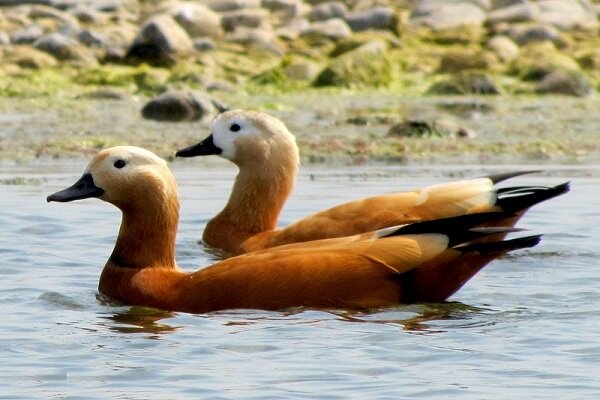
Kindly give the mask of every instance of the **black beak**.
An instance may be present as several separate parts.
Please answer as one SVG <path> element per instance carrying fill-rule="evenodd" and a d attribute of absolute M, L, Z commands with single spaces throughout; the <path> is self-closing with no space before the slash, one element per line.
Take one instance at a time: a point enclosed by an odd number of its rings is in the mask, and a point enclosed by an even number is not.
<path fill-rule="evenodd" d="M 211 155 L 217 155 L 222 153 L 222 149 L 216 146 L 213 141 L 213 135 L 211 134 L 198 144 L 182 149 L 178 150 L 176 153 L 176 157 L 189 157 Z"/>
<path fill-rule="evenodd" d="M 95 186 L 92 175 L 90 173 L 86 173 L 74 184 L 70 187 L 52 194 L 47 197 L 47 202 L 55 201 L 56 202 L 67 202 L 94 197 L 99 197 L 104 194 L 104 190 Z"/>

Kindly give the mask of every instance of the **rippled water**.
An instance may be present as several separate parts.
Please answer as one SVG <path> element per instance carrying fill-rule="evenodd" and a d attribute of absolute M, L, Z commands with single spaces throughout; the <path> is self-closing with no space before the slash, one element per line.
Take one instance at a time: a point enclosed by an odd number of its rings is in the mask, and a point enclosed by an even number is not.
<path fill-rule="evenodd" d="M 600 170 L 589 167 L 542 167 L 550 172 L 518 178 L 524 184 L 552 184 L 572 180 L 572 193 L 536 207 L 522 221 L 521 226 L 546 235 L 540 246 L 493 262 L 445 304 L 401 306 L 368 313 L 304 310 L 282 312 L 236 311 L 197 315 L 166 312 L 112 304 L 95 290 L 101 269 L 112 248 L 121 216 L 114 207 L 93 199 L 67 204 L 45 204 L 45 196 L 74 182 L 80 175 L 87 161 L 2 168 L 0 174 L 0 253 L 4 260 L 0 273 L 1 324 L 0 329 L 0 399 L 60 398 L 79 399 L 292 398 L 355 399 L 378 398 L 546 399 L 550 398 L 593 399 L 600 397 L 600 206 Z M 284 224 L 317 209 L 361 196 L 506 170 L 487 166 L 485 171 L 481 168 L 358 167 L 342 170 L 304 168 L 295 193 L 283 213 Z M 235 170 L 226 163 L 185 162 L 173 164 L 182 195 L 182 219 L 178 239 L 178 261 L 183 268 L 192 270 L 213 260 L 196 242 L 207 219 L 219 210 L 227 197 Z"/>

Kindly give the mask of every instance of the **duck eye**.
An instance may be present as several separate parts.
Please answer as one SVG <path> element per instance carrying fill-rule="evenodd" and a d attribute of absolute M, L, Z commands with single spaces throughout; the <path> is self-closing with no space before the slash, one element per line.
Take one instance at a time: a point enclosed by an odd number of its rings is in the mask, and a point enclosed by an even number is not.
<path fill-rule="evenodd" d="M 115 160 L 114 165 L 113 163 L 114 167 L 119 169 L 123 168 L 126 164 L 126 162 L 124 160 L 120 159 L 116 161 Z"/>
<path fill-rule="evenodd" d="M 235 123 L 230 126 L 230 131 L 235 132 L 240 131 L 241 127 L 239 124 Z"/>

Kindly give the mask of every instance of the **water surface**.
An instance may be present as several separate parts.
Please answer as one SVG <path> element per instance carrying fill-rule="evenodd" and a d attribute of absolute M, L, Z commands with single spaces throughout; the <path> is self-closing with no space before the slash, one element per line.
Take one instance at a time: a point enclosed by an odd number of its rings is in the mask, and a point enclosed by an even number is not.
<path fill-rule="evenodd" d="M 401 306 L 365 313 L 300 309 L 275 312 L 241 310 L 204 314 L 171 313 L 116 304 L 96 293 L 100 271 L 112 248 L 120 220 L 118 209 L 94 199 L 66 204 L 46 204 L 45 196 L 71 184 L 81 175 L 87 160 L 59 164 L 44 164 L 4 167 L 0 170 L 0 254 L 5 258 L 0 273 L 1 324 L 0 329 L 0 399 L 58 398 L 177 399 L 217 398 L 430 399 L 566 398 L 571 399 L 596 399 L 600 394 L 600 271 L 597 261 L 600 255 L 599 169 L 592 167 L 542 167 L 547 173 L 518 178 L 518 184 L 555 184 L 571 179 L 572 193 L 534 208 L 519 225 L 545 235 L 540 246 L 494 261 L 445 304 Z M 438 167 L 434 168 L 400 167 L 357 167 L 343 170 L 304 168 L 293 196 L 283 212 L 282 223 L 290 222 L 308 213 L 349 199 L 506 170 L 506 167 Z M 182 208 L 178 242 L 178 264 L 191 271 L 212 262 L 215 258 L 196 243 L 207 220 L 223 206 L 236 170 L 228 164 L 185 160 L 172 165 L 180 185 Z"/>

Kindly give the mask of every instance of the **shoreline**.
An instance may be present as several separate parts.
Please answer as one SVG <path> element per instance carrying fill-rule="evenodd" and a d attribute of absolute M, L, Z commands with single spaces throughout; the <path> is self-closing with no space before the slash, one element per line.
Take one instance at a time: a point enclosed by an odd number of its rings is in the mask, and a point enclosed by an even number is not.
<path fill-rule="evenodd" d="M 303 164 L 329 165 L 418 164 L 559 163 L 581 164 L 600 162 L 600 115 L 594 114 L 600 105 L 600 98 L 583 99 L 562 97 L 404 97 L 381 91 L 330 91 L 326 93 L 312 90 L 295 93 L 260 94 L 238 93 L 222 93 L 229 107 L 264 111 L 281 119 L 296 136 Z M 84 99 L 74 97 L 0 98 L 0 123 L 4 126 L 0 140 L 0 161 L 31 162 L 37 159 L 57 159 L 85 157 L 105 147 L 123 144 L 145 147 L 168 159 L 180 148 L 201 140 L 208 135 L 210 120 L 171 123 L 147 120 L 142 117 L 140 111 L 145 99 L 134 96 L 118 100 Z M 403 137 L 392 133 L 394 127 L 406 120 L 424 121 L 434 127 L 441 126 L 440 132 L 434 131 L 403 132 Z M 468 131 L 473 137 L 463 137 L 454 133 L 452 129 Z"/>

